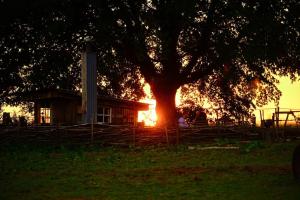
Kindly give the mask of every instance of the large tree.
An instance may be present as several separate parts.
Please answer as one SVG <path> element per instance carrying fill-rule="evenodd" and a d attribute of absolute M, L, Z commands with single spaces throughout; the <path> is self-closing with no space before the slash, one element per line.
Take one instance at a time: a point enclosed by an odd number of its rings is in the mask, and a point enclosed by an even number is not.
<path fill-rule="evenodd" d="M 190 84 L 196 84 L 202 95 L 233 113 L 245 113 L 255 104 L 260 104 L 272 99 L 277 99 L 280 94 L 275 85 L 274 74 L 289 75 L 294 79 L 300 71 L 299 33 L 300 23 L 299 12 L 300 6 L 298 0 L 226 0 L 222 1 L 212 0 L 118 0 L 86 1 L 82 0 L 70 1 L 66 0 L 56 1 L 47 1 L 31 1 L 36 6 L 27 12 L 31 17 L 27 22 L 20 24 L 28 26 L 29 36 L 36 34 L 40 41 L 34 40 L 35 47 L 23 48 L 34 50 L 33 55 L 38 55 L 35 49 L 41 48 L 41 43 L 47 42 L 46 48 L 56 43 L 62 49 L 67 48 L 79 51 L 86 39 L 94 41 L 101 61 L 107 72 L 127 71 L 135 75 L 135 81 L 141 75 L 150 85 L 157 102 L 157 108 L 159 124 L 172 124 L 175 120 L 175 95 L 178 88 L 183 85 Z M 9 39 L 2 41 L 2 45 L 10 44 Z M 13 22 L 18 25 L 23 16 Z M 41 37 L 45 32 L 47 37 Z M 60 28 L 55 28 L 58 23 Z M 17 54 L 20 49 L 15 49 Z M 43 30 L 41 35 L 39 30 Z"/>
<path fill-rule="evenodd" d="M 100 13 L 96 24 L 98 32 L 94 36 L 97 42 L 104 38 L 120 56 L 132 63 L 132 67 L 137 68 L 145 78 L 150 85 L 157 102 L 158 119 L 161 124 L 174 122 L 175 112 L 175 95 L 178 88 L 184 84 L 197 83 L 199 90 L 214 102 L 225 106 L 227 110 L 238 112 L 245 112 L 256 103 L 262 103 L 270 99 L 276 99 L 280 94 L 274 85 L 276 81 L 273 74 L 290 75 L 294 78 L 300 70 L 299 33 L 300 24 L 299 11 L 299 2 L 295 0 L 282 1 L 278 0 L 243 1 L 237 0 L 220 1 L 212 0 L 192 0 L 188 1 L 170 0 L 161 0 L 135 1 L 125 0 L 123 1 L 107 1 L 94 7 Z M 254 88 L 259 80 L 260 91 L 253 91 Z"/>

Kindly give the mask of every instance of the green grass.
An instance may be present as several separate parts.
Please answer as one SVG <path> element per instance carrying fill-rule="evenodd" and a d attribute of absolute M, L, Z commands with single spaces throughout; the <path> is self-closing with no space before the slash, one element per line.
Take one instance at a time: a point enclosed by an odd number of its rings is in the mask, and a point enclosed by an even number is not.
<path fill-rule="evenodd" d="M 43 199 L 66 199 L 70 200 L 95 199 L 229 199 L 274 199 L 300 200 L 300 185 L 293 180 L 290 167 L 292 153 L 295 146 L 295 142 L 268 145 L 257 142 L 253 142 L 249 144 L 242 145 L 241 150 L 189 150 L 184 146 L 169 149 L 163 148 L 131 149 L 103 148 L 78 148 L 74 149 L 60 148 L 56 149 L 31 147 L 0 148 L 0 199 L 22 199 L 26 200 Z"/>

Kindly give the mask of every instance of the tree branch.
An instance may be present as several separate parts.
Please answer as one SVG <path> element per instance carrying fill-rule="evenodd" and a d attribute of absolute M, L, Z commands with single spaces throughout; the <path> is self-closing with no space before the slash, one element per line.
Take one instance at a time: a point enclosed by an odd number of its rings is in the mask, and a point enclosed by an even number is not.
<path fill-rule="evenodd" d="M 211 5 L 209 8 L 207 15 L 207 20 L 203 28 L 203 34 L 202 34 L 200 39 L 195 48 L 195 51 L 191 54 L 191 58 L 189 62 L 186 67 L 182 70 L 181 75 L 181 77 L 188 77 L 191 71 L 197 64 L 200 57 L 201 56 L 203 56 L 207 50 L 209 46 L 209 38 L 213 28 L 214 23 L 213 22 L 213 13 L 215 9 L 214 1 L 212 1 Z"/>
<path fill-rule="evenodd" d="M 150 83 L 152 78 L 156 76 L 157 74 L 155 67 L 150 58 L 147 51 L 147 46 L 145 42 L 146 41 L 145 36 L 145 30 L 142 26 L 138 13 L 137 9 L 134 4 L 135 3 L 130 3 L 130 7 L 120 3 L 120 8 L 127 13 L 121 13 L 126 25 L 126 32 L 127 37 L 124 38 L 122 48 L 125 53 L 126 58 L 136 65 L 140 67 L 140 69 L 146 80 L 146 81 Z"/>

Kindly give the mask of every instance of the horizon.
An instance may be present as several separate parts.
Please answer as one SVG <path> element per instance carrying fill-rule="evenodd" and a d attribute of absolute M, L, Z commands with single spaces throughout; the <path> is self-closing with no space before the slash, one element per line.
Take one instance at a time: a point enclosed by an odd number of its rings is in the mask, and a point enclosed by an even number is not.
<path fill-rule="evenodd" d="M 282 93 L 279 101 L 278 108 L 286 110 L 296 110 L 294 109 L 300 110 L 300 100 L 299 102 L 300 94 L 300 79 L 293 82 L 291 80 L 288 76 L 279 77 L 279 84 L 276 84 L 278 88 Z M 139 102 L 149 103 L 149 111 L 139 111 L 138 122 L 144 121 L 146 126 L 154 126 L 156 122 L 157 117 L 155 111 L 155 106 L 156 102 L 155 99 L 151 99 L 150 92 L 150 87 L 151 86 L 147 85 L 143 88 L 146 94 L 146 98 L 140 99 Z M 274 102 L 269 102 L 268 104 L 262 107 L 257 107 L 254 112 L 256 119 L 256 125 L 260 124 L 260 115 L 259 110 L 266 110 L 264 118 L 266 119 L 270 119 L 272 114 L 277 106 L 276 106 Z M 1 110 L 1 116 L 3 112 L 9 112 L 12 118 L 15 112 L 17 116 L 25 116 L 32 120 L 34 115 L 31 113 L 26 113 L 22 110 L 20 106 L 16 106 L 4 105 Z M 176 95 L 176 103 L 177 107 L 180 103 L 179 95 Z M 300 113 L 296 115 L 300 119 Z"/>

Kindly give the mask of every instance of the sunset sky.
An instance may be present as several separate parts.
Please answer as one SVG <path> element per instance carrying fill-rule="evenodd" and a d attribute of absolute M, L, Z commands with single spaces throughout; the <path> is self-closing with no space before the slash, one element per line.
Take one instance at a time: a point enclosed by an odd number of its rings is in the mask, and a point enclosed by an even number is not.
<path fill-rule="evenodd" d="M 279 103 L 279 107 L 282 109 L 296 109 L 300 110 L 300 81 L 299 81 L 292 83 L 291 80 L 287 77 L 280 77 L 280 82 L 278 86 L 281 91 L 282 91 L 282 95 Z M 156 102 L 152 100 L 145 100 L 142 102 L 146 102 L 152 104 L 150 107 L 150 113 L 148 113 L 142 112 L 141 115 L 144 115 L 139 117 L 140 119 L 145 117 L 147 114 L 150 121 L 149 121 L 148 125 L 153 125 L 156 118 L 154 115 L 155 106 L 152 105 Z M 20 113 L 20 109 L 21 108 L 8 106 L 3 108 L 4 113 L 5 112 L 11 112 L 11 117 L 15 111 L 18 115 L 24 115 L 24 113 Z M 275 104 L 273 103 L 269 103 L 269 104 L 263 107 L 263 109 L 267 109 L 265 111 L 265 118 L 270 118 L 271 114 L 274 110 L 268 108 L 275 108 Z M 259 117 L 259 113 L 258 109 L 255 113 L 258 121 L 256 122 L 259 122 L 260 116 Z M 148 85 L 145 89 L 147 94 L 148 92 L 149 94 L 150 88 Z M 296 115 L 300 115 L 300 112 L 299 114 Z M 257 108 L 260 109 L 262 108 Z"/>
<path fill-rule="evenodd" d="M 279 107 L 286 108 L 295 108 L 300 109 L 300 81 L 299 81 L 292 83 L 291 84 L 291 80 L 287 77 L 283 77 L 280 79 L 280 83 L 278 86 L 281 91 L 282 91 L 282 95 L 280 100 Z M 274 103 L 273 105 L 268 105 L 274 107 Z"/>
<path fill-rule="evenodd" d="M 294 109 L 300 110 L 300 81 L 297 81 L 292 83 L 289 77 L 281 77 L 280 80 L 280 84 L 279 82 L 278 87 L 282 93 L 282 95 L 279 104 L 280 109 L 285 111 L 291 109 L 296 110 Z M 273 112 L 276 105 L 272 102 L 267 105 L 261 108 L 262 107 L 257 107 L 257 109 L 255 113 L 257 120 L 258 126 L 260 122 L 260 117 L 259 110 L 262 109 L 264 110 L 264 119 L 271 118 Z M 155 106 L 151 106 L 150 109 L 151 109 L 150 113 L 145 112 L 141 112 L 141 116 L 139 116 L 139 121 L 143 118 L 147 117 L 149 119 L 147 125 L 153 125 L 156 118 L 154 115 Z M 154 104 L 155 104 L 155 100 L 144 100 L 143 102 Z M 143 89 L 148 93 L 149 93 L 150 89 L 149 85 L 148 85 Z M 176 99 L 177 105 L 178 103 L 178 95 Z M 282 114 L 281 118 L 286 118 Z M 296 114 L 299 118 L 300 113 Z"/>
<path fill-rule="evenodd" d="M 300 81 L 297 81 L 292 83 L 289 77 L 281 77 L 280 80 L 279 78 L 280 82 L 278 85 L 279 90 L 283 93 L 280 99 L 279 104 L 280 111 L 296 110 L 300 110 Z M 262 108 L 257 108 L 259 109 L 263 109 L 265 114 L 264 118 L 267 119 L 271 118 L 273 112 L 276 105 L 272 102 Z M 259 112 L 258 109 L 255 113 L 257 119 L 259 120 L 260 118 Z M 279 117 L 282 119 L 286 117 L 286 115 L 283 115 Z M 296 113 L 296 117 L 300 117 L 300 113 Z M 257 121 L 258 124 L 260 122 L 258 121 Z M 289 118 L 292 119 L 292 118 L 293 117 Z"/>

